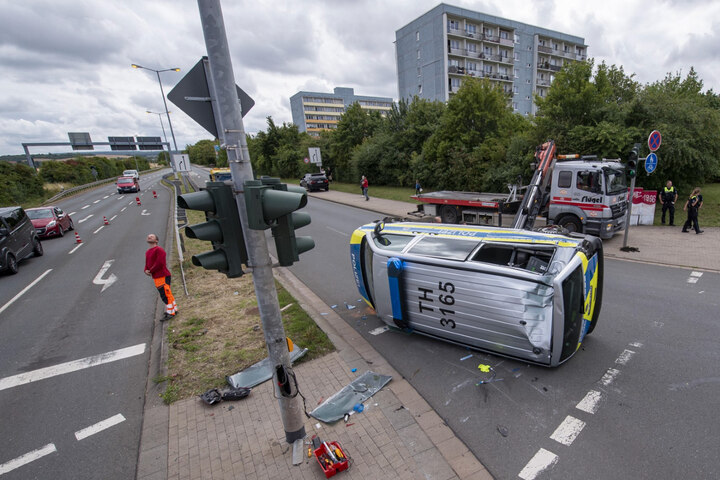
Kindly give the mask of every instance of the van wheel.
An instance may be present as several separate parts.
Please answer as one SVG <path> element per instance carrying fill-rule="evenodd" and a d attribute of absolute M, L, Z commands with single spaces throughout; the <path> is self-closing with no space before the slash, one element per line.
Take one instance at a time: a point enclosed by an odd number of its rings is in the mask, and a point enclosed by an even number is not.
<path fill-rule="evenodd" d="M 590 323 L 590 325 L 587 332 L 587 335 L 591 334 L 595 328 L 595 327 L 597 323 L 597 319 L 593 319 Z"/>
<path fill-rule="evenodd" d="M 458 223 L 459 215 L 458 209 L 456 207 L 449 205 L 444 205 L 441 209 L 440 214 L 442 222 L 449 224 L 454 224 Z"/>
<path fill-rule="evenodd" d="M 39 239 L 36 238 L 33 242 L 33 252 L 36 257 L 41 257 L 44 253 L 44 251 L 41 243 Z M 60 230 L 62 233 L 62 228 Z"/>
<path fill-rule="evenodd" d="M 9 273 L 10 274 L 14 274 L 18 273 L 18 265 L 15 256 L 11 254 L 8 254 L 7 259 L 7 269 Z"/>
<path fill-rule="evenodd" d="M 576 232 L 578 233 L 582 233 L 582 224 L 578 218 L 573 215 L 565 215 L 558 219 L 559 220 L 555 223 L 565 229 L 570 233 Z"/>

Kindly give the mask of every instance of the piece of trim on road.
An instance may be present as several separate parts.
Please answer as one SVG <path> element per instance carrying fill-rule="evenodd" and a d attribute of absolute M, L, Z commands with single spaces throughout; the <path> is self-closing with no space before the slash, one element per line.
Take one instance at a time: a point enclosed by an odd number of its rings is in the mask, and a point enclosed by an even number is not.
<path fill-rule="evenodd" d="M 54 444 L 50 443 L 39 449 L 34 450 L 12 460 L 0 465 L 0 475 L 7 473 L 49 454 L 56 452 L 57 450 Z"/>
<path fill-rule="evenodd" d="M 80 430 L 75 432 L 75 438 L 79 441 L 125 421 L 125 417 L 121 414 L 117 414 L 112 417 Z"/>
<path fill-rule="evenodd" d="M 42 274 L 17 294 L 10 300 L 4 305 L 0 309 L 0 314 L 4 311 L 13 303 L 17 300 L 36 284 L 52 271 L 52 269 L 48 269 Z"/>
<path fill-rule="evenodd" d="M 551 452 L 542 448 L 541 448 L 526 465 L 518 476 L 524 480 L 534 480 L 538 475 L 558 462 L 558 456 Z"/>
<path fill-rule="evenodd" d="M 568 446 L 572 444 L 575 439 L 580 433 L 586 424 L 585 422 L 569 415 L 564 420 L 557 428 L 550 437 L 551 439 Z"/>
<path fill-rule="evenodd" d="M 46 379 L 55 376 L 78 371 L 83 369 L 108 363 L 139 355 L 145 352 L 146 345 L 144 343 L 89 357 L 31 371 L 0 379 L 0 391 L 33 382 Z"/>

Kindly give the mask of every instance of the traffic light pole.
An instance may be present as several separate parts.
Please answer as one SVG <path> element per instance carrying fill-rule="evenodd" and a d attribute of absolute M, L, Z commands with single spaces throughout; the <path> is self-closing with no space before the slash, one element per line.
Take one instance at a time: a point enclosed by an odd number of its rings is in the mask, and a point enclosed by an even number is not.
<path fill-rule="evenodd" d="M 631 178 L 631 182 L 629 196 L 629 202 L 626 215 L 625 227 L 623 243 L 622 249 L 627 249 L 627 243 L 631 220 L 631 216 L 634 194 L 635 184 L 636 180 L 634 176 Z"/>
<path fill-rule="evenodd" d="M 287 442 L 291 443 L 305 437 L 302 405 L 298 396 L 283 396 L 277 386 L 277 368 L 291 373 L 290 358 L 272 271 L 272 265 L 264 231 L 248 228 L 247 210 L 243 193 L 245 181 L 254 180 L 235 82 L 222 12 L 219 0 L 198 0 L 199 8 L 210 68 L 208 85 L 216 117 L 217 129 L 226 148 L 234 186 L 235 198 L 243 227 L 248 256 L 248 266 L 252 268 L 255 291 L 270 361 L 273 368 L 273 377 Z"/>

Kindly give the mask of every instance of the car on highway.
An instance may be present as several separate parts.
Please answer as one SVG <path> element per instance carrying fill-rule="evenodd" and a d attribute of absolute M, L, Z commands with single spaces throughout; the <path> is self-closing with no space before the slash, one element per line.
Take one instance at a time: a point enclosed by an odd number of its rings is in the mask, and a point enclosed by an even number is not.
<path fill-rule="evenodd" d="M 127 177 L 132 177 L 138 180 L 139 180 L 139 172 L 136 170 L 124 170 L 122 176 Z"/>
<path fill-rule="evenodd" d="M 0 208 L 0 271 L 6 271 L 12 274 L 18 273 L 18 263 L 31 253 L 37 256 L 42 256 L 44 252 L 42 245 L 37 233 L 25 211 L 19 206 L 5 207 Z"/>
<path fill-rule="evenodd" d="M 310 191 L 318 190 L 322 190 L 329 191 L 329 181 L 324 173 L 307 173 L 300 181 L 300 186 Z"/>
<path fill-rule="evenodd" d="M 56 236 L 62 237 L 66 231 L 71 231 L 75 228 L 72 218 L 60 208 L 55 206 L 44 207 L 30 208 L 25 210 L 32 223 L 35 228 L 37 233 L 40 238 L 48 238 Z"/>
<path fill-rule="evenodd" d="M 137 178 L 132 177 L 123 177 L 118 177 L 117 184 L 117 189 L 118 193 L 124 193 L 131 192 L 135 193 L 140 191 L 139 183 Z"/>
<path fill-rule="evenodd" d="M 597 323 L 602 301 L 603 279 L 603 253 L 600 238 L 576 234 L 568 236 L 551 232 L 492 227 L 405 222 L 390 223 L 378 222 L 355 229 L 350 241 L 351 263 L 357 288 L 364 299 L 387 325 L 437 338 L 463 346 L 546 366 L 557 366 L 571 358 L 579 349 L 585 336 L 593 331 Z"/>

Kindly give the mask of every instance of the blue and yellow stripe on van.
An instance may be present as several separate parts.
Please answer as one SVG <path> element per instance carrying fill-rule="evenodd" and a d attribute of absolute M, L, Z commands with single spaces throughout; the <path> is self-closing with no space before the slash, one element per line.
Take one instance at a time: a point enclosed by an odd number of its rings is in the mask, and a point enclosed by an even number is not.
<path fill-rule="evenodd" d="M 587 334 L 593 320 L 594 313 L 597 306 L 596 302 L 599 278 L 598 258 L 597 254 L 593 255 L 589 260 L 583 252 L 576 253 L 581 258 L 584 275 L 585 302 L 584 304 L 583 323 L 582 334 L 579 341 L 578 348 L 582 342 L 585 335 Z"/>
<path fill-rule="evenodd" d="M 365 287 L 365 282 L 362 271 L 362 262 L 360 246 L 367 232 L 363 229 L 357 229 L 352 234 L 350 242 L 350 253 L 352 269 L 356 285 L 361 296 L 370 307 L 374 308 Z"/>

